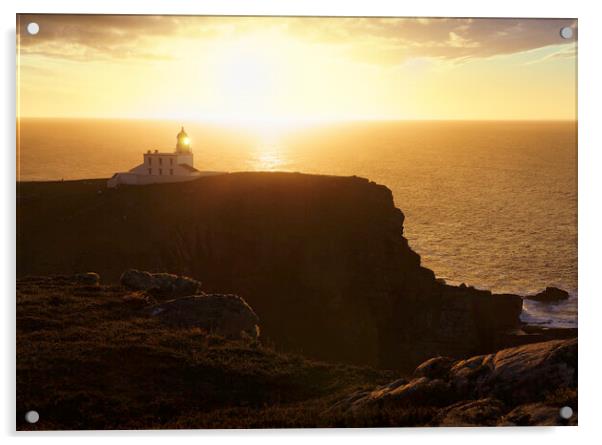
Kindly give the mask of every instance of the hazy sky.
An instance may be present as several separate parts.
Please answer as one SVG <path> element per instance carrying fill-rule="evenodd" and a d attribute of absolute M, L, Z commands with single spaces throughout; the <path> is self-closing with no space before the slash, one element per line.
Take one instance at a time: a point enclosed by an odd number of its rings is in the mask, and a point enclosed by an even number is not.
<path fill-rule="evenodd" d="M 564 41 L 558 32 L 562 26 L 576 27 L 575 20 L 491 19 L 431 19 L 222 17 L 30 15 L 20 15 L 18 26 L 18 52 L 19 112 L 21 116 L 58 117 L 108 117 L 200 119 L 576 119 L 576 38 Z M 40 24 L 40 34 L 28 36 L 25 25 L 33 21 Z"/>

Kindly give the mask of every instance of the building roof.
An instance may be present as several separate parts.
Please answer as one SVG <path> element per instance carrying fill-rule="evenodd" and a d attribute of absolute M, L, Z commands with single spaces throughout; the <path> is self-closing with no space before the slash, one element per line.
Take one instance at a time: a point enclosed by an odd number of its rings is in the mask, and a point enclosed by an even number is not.
<path fill-rule="evenodd" d="M 180 154 L 176 152 L 162 152 L 154 151 L 152 152 L 148 152 L 144 153 L 145 157 L 146 155 L 159 156 L 176 156 Z"/>
<path fill-rule="evenodd" d="M 191 172 L 200 172 L 199 170 L 194 167 L 189 165 L 190 164 L 178 164 L 182 167 L 186 169 Z"/>

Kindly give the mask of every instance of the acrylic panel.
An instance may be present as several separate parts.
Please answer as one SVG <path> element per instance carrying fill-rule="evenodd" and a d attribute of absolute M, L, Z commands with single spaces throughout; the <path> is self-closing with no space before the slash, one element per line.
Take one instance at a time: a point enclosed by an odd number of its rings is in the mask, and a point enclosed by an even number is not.
<path fill-rule="evenodd" d="M 577 19 L 178 16 L 22 14 L 17 16 L 17 138 L 16 423 L 19 430 L 502 426 L 577 425 Z"/>

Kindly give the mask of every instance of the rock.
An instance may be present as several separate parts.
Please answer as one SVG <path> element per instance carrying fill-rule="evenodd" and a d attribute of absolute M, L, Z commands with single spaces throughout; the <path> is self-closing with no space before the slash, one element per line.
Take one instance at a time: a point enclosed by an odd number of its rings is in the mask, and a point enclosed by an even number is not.
<path fill-rule="evenodd" d="M 92 272 L 85 273 L 74 274 L 74 280 L 78 283 L 85 285 L 92 286 L 98 286 L 100 283 L 100 275 L 96 273 Z"/>
<path fill-rule="evenodd" d="M 408 383 L 407 379 L 401 378 L 400 378 L 384 386 L 384 388 L 389 389 L 387 390 L 392 390 L 397 388 Z"/>
<path fill-rule="evenodd" d="M 125 303 L 129 304 L 134 307 L 143 308 L 151 304 L 156 304 L 157 302 L 153 297 L 145 292 L 141 291 L 137 291 L 130 293 L 123 296 L 122 299 Z"/>
<path fill-rule="evenodd" d="M 426 361 L 417 367 L 414 372 L 414 377 L 441 378 L 446 378 L 449 371 L 455 360 L 449 357 L 435 357 Z"/>
<path fill-rule="evenodd" d="M 566 291 L 555 287 L 547 287 L 544 291 L 534 295 L 523 297 L 526 299 L 542 302 L 556 302 L 568 299 L 570 294 Z"/>
<path fill-rule="evenodd" d="M 208 294 L 201 294 L 167 301 L 153 306 L 147 309 L 149 314 L 158 318 L 163 322 L 170 325 L 180 327 L 198 327 L 218 335 L 229 338 L 241 338 L 248 337 L 255 338 L 259 336 L 258 318 L 254 311 L 241 297 L 234 295 Z"/>
<path fill-rule="evenodd" d="M 120 278 L 120 283 L 129 289 L 134 290 L 148 290 L 154 287 L 154 282 L 153 275 L 150 273 L 145 271 L 141 271 L 134 269 L 131 269 L 124 271 Z"/>
<path fill-rule="evenodd" d="M 340 413 L 346 413 L 350 412 L 355 403 L 359 401 L 358 406 L 361 406 L 365 398 L 370 396 L 371 392 L 363 390 L 361 391 L 357 391 L 350 394 L 339 400 L 325 410 L 325 414 Z"/>
<path fill-rule="evenodd" d="M 476 391 L 476 384 L 486 377 L 491 371 L 491 369 L 488 365 L 488 356 L 476 356 L 465 360 L 457 361 L 450 371 L 450 376 L 449 378 L 453 380 L 453 384 L 457 391 L 465 399 L 478 397 L 478 393 Z"/>
<path fill-rule="evenodd" d="M 454 286 L 437 284 L 431 291 L 430 297 L 423 294 L 412 297 L 406 295 L 404 303 L 392 309 L 395 326 L 383 333 L 382 338 L 388 338 L 391 343 L 391 350 L 398 348 L 399 352 L 382 358 L 382 362 L 388 364 L 390 368 L 399 368 L 410 371 L 410 367 L 404 365 L 412 363 L 411 370 L 415 369 L 417 365 L 434 356 L 443 355 L 457 358 L 470 356 L 476 353 L 487 353 L 509 346 L 500 342 L 500 333 L 520 327 L 520 314 L 522 310 L 522 300 L 520 296 L 508 294 L 496 295 L 490 292 L 473 288 L 469 286 Z"/>
<path fill-rule="evenodd" d="M 570 419 L 563 419 L 560 415 L 560 407 L 550 405 L 543 403 L 532 403 L 519 406 L 515 408 L 510 412 L 501 418 L 498 424 L 500 426 L 545 426 L 568 425 L 577 425 L 577 415 L 575 412 Z"/>
<path fill-rule="evenodd" d="M 335 403 L 328 411 L 348 415 L 378 414 L 379 410 L 402 409 L 411 409 L 415 407 L 444 407 L 437 415 L 433 423 L 448 426 L 512 424 L 557 424 L 559 406 L 576 404 L 577 370 L 577 339 L 569 339 L 530 344 L 502 350 L 497 353 L 477 356 L 457 361 L 444 357 L 435 357 L 418 366 L 414 372 L 415 378 L 407 383 L 400 379 L 387 385 L 380 386 L 371 391 L 356 392 Z M 523 406 L 522 410 L 516 410 L 512 415 L 502 416 L 516 406 Z M 548 407 L 541 405 L 545 400 Z"/>
<path fill-rule="evenodd" d="M 372 391 L 361 391 L 355 392 L 334 404 L 327 412 L 332 412 L 336 411 L 355 415 L 376 409 L 392 409 L 411 406 L 444 406 L 452 401 L 450 385 L 441 379 L 429 379 L 425 377 L 420 377 L 405 383 L 402 378 L 390 384 L 378 387 Z"/>
<path fill-rule="evenodd" d="M 480 397 L 497 396 L 501 399 L 513 405 L 541 400 L 545 393 L 563 388 L 575 388 L 577 384 L 577 338 L 568 340 L 556 340 L 531 344 L 505 349 L 494 354 L 479 356 L 457 362 L 450 371 L 450 381 L 457 391 L 467 397 L 475 396 Z"/>
<path fill-rule="evenodd" d="M 188 277 L 165 273 L 152 273 L 133 269 L 129 269 L 122 274 L 120 280 L 121 284 L 129 289 L 139 291 L 145 291 L 157 297 L 170 298 L 188 296 L 193 295 L 200 291 L 201 286 L 201 282 Z"/>
<path fill-rule="evenodd" d="M 150 290 L 156 294 L 163 296 L 173 296 L 173 297 L 194 295 L 201 289 L 201 282 L 188 277 L 175 275 L 164 273 L 157 273 L 153 275 L 155 283 L 155 288 Z"/>
<path fill-rule="evenodd" d="M 499 400 L 492 398 L 485 398 L 485 399 L 462 401 L 452 405 L 442 410 L 438 415 L 434 423 L 440 426 L 495 426 L 506 410 L 505 405 Z"/>
<path fill-rule="evenodd" d="M 444 406 L 450 403 L 453 397 L 450 385 L 442 379 L 431 379 L 423 377 L 412 379 L 409 383 L 394 389 L 383 395 L 383 401 L 385 405 L 392 406 Z"/>

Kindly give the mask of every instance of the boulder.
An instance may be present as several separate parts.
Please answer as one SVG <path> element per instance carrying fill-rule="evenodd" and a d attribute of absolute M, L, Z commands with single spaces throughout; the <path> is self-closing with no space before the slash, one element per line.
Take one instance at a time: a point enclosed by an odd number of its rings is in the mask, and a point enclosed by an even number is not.
<path fill-rule="evenodd" d="M 328 412 L 340 412 L 346 414 L 358 414 L 376 409 L 392 409 L 411 406 L 444 406 L 452 400 L 450 384 L 440 379 L 429 379 L 425 377 L 420 377 L 407 382 L 401 378 L 391 384 L 378 387 L 371 391 L 358 391 L 340 400 L 329 408 Z"/>
<path fill-rule="evenodd" d="M 121 284 L 131 290 L 147 292 L 156 297 L 163 298 L 173 298 L 193 295 L 199 292 L 201 287 L 201 282 L 188 277 L 165 273 L 152 273 L 145 271 L 141 271 L 134 269 L 129 269 L 122 273 L 120 280 Z"/>
<path fill-rule="evenodd" d="M 146 291 L 154 287 L 154 279 L 152 274 L 148 272 L 144 271 L 140 271 L 135 269 L 128 269 L 122 273 L 120 279 L 120 283 L 127 288 L 131 290 L 142 290 Z"/>
<path fill-rule="evenodd" d="M 392 407 L 403 406 L 446 406 L 453 398 L 451 387 L 447 382 L 441 379 L 430 379 L 425 377 L 421 377 L 412 380 L 404 385 L 389 391 L 382 396 L 383 405 Z"/>
<path fill-rule="evenodd" d="M 435 357 L 426 361 L 417 367 L 414 372 L 414 377 L 441 378 L 446 378 L 455 360 L 449 357 L 440 357 Z"/>
<path fill-rule="evenodd" d="M 494 398 L 485 398 L 485 399 L 462 401 L 454 404 L 442 410 L 438 415 L 434 423 L 439 426 L 495 426 L 506 410 L 505 405 L 500 401 Z"/>
<path fill-rule="evenodd" d="M 94 272 L 88 272 L 84 273 L 74 274 L 74 279 L 77 283 L 89 286 L 98 286 L 100 283 L 100 275 Z"/>
<path fill-rule="evenodd" d="M 167 301 L 147 308 L 148 313 L 169 325 L 179 327 L 197 327 L 218 335 L 228 338 L 242 338 L 246 337 L 257 338 L 259 334 L 258 318 L 254 311 L 241 297 L 234 295 L 208 294 L 201 294 Z"/>
<path fill-rule="evenodd" d="M 473 357 L 455 362 L 450 372 L 450 377 L 456 390 L 464 399 L 473 398 L 477 398 L 478 394 L 476 390 L 476 384 L 482 381 L 491 371 L 488 362 L 490 355 L 482 355 Z"/>
<path fill-rule="evenodd" d="M 502 400 L 515 404 L 531 402 L 540 400 L 545 393 L 562 388 L 575 388 L 577 384 L 577 338 L 568 340 L 555 340 L 546 342 L 529 344 L 512 348 L 505 349 L 494 354 L 483 355 L 459 361 L 451 368 L 449 379 L 459 393 L 467 397 L 486 397 L 492 395 L 497 396 Z"/>
<path fill-rule="evenodd" d="M 542 302 L 556 302 L 565 300 L 569 298 L 569 294 L 567 291 L 554 287 L 546 287 L 545 290 L 537 294 L 523 297 L 526 299 Z"/>
<path fill-rule="evenodd" d="M 365 402 L 366 398 L 370 396 L 371 391 L 362 390 L 360 391 L 356 391 L 344 397 L 336 402 L 325 410 L 325 414 L 342 413 L 346 414 L 352 412 L 355 406 L 356 409 L 362 406 Z"/>
<path fill-rule="evenodd" d="M 498 424 L 500 426 L 545 426 L 568 425 L 577 425 L 577 413 L 573 414 L 570 419 L 563 419 L 560 415 L 560 407 L 542 403 L 532 403 L 530 404 L 520 405 L 501 418 Z"/>

